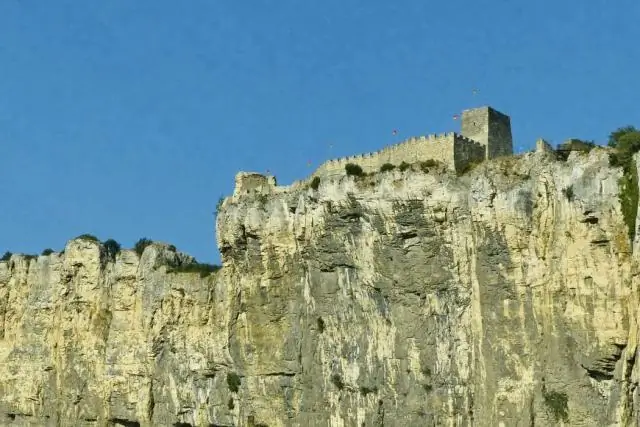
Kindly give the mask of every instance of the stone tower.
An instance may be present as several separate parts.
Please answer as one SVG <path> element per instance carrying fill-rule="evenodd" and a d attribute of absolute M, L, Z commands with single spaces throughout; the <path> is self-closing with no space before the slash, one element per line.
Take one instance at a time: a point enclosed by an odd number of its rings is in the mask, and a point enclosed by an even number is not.
<path fill-rule="evenodd" d="M 513 154 L 512 135 L 510 121 L 510 117 L 497 111 L 490 107 L 486 106 L 473 109 L 466 110 L 462 112 L 461 134 L 470 139 L 477 141 L 486 147 L 486 159 L 490 159 L 501 156 Z"/>

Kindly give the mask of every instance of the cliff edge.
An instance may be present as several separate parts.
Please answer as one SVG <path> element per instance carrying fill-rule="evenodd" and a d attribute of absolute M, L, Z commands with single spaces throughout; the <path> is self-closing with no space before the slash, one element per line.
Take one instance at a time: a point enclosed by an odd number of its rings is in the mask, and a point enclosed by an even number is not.
<path fill-rule="evenodd" d="M 63 252 L 31 259 L 16 255 L 0 265 L 0 421 L 1 425 L 83 426 L 552 426 L 636 426 L 640 415 L 638 340 L 639 333 L 638 238 L 631 240 L 620 208 L 618 182 L 622 170 L 608 166 L 608 149 L 596 148 L 587 153 L 573 152 L 565 162 L 546 151 L 489 160 L 462 177 L 437 167 L 322 180 L 316 189 L 303 185 L 266 196 L 260 192 L 226 198 L 218 214 L 216 228 L 224 268 L 208 276 L 171 271 L 189 259 L 165 245 L 151 244 L 140 257 L 133 251 L 122 251 L 110 259 L 98 242 L 71 240 Z"/>

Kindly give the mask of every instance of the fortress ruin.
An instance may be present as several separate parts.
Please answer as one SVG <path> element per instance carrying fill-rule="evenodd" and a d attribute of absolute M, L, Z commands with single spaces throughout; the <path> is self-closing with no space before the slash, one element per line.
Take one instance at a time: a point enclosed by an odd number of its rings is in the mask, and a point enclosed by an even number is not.
<path fill-rule="evenodd" d="M 326 161 L 315 170 L 309 179 L 341 176 L 346 174 L 345 166 L 351 163 L 360 166 L 364 173 L 378 172 L 383 165 L 388 163 L 397 166 L 404 162 L 409 164 L 433 160 L 443 163 L 451 170 L 458 172 L 464 171 L 469 165 L 502 156 L 513 154 L 512 135 L 510 117 L 488 106 L 465 110 L 461 114 L 461 134 L 453 132 L 437 135 L 433 134 L 428 136 L 412 137 L 400 143 L 385 147 L 379 151 L 340 158 Z M 276 185 L 275 178 L 256 173 L 239 172 L 236 177 L 236 187 L 233 195 L 256 193 L 267 194 L 275 190 Z"/>
<path fill-rule="evenodd" d="M 345 166 L 350 163 L 357 164 L 366 173 L 379 171 L 382 165 L 387 163 L 399 166 L 402 162 L 413 163 L 434 160 L 445 164 L 452 170 L 459 172 L 464 170 L 471 163 L 477 163 L 500 156 L 513 154 L 511 128 L 509 116 L 501 113 L 490 107 L 487 106 L 463 111 L 461 119 L 462 123 L 460 134 L 453 132 L 437 135 L 432 135 L 410 138 L 404 142 L 386 147 L 376 152 L 357 155 L 326 161 L 312 175 L 321 177 L 345 174 Z"/>

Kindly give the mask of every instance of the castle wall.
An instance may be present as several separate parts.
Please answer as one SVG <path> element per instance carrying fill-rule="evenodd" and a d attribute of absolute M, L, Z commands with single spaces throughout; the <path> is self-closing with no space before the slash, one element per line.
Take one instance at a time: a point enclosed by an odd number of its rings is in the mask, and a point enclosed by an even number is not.
<path fill-rule="evenodd" d="M 510 117 L 488 107 L 462 111 L 462 134 L 450 133 L 409 138 L 404 142 L 386 147 L 378 151 L 330 160 L 320 165 L 310 177 L 295 182 L 291 185 L 278 187 L 273 176 L 267 176 L 257 173 L 241 172 L 236 175 L 236 185 L 233 196 L 252 194 L 268 195 L 289 191 L 307 186 L 315 176 L 321 177 L 345 176 L 345 166 L 350 163 L 360 166 L 366 174 L 379 172 L 381 167 L 387 163 L 398 166 L 404 162 L 411 164 L 429 160 L 434 160 L 445 164 L 450 170 L 463 171 L 472 163 L 480 163 L 485 160 L 513 153 Z"/>
<path fill-rule="evenodd" d="M 536 142 L 536 152 L 552 152 L 554 151 L 552 147 L 548 142 L 541 138 L 539 138 Z"/>
<path fill-rule="evenodd" d="M 352 163 L 359 165 L 365 173 L 378 172 L 383 164 L 388 163 L 398 166 L 403 162 L 412 163 L 433 159 L 454 167 L 454 141 L 457 134 L 451 133 L 410 138 L 404 142 L 390 146 L 376 152 L 346 157 L 330 160 L 324 163 L 315 171 L 314 175 L 321 176 L 345 175 L 345 164 Z"/>
<path fill-rule="evenodd" d="M 274 176 L 267 176 L 259 173 L 243 172 L 236 173 L 235 182 L 234 196 L 253 194 L 262 194 L 267 195 L 273 193 L 273 192 L 277 185 L 276 181 Z"/>
<path fill-rule="evenodd" d="M 512 134 L 511 130 L 510 117 L 495 110 L 489 108 L 489 142 L 487 159 L 492 159 L 498 157 L 512 155 L 513 151 Z"/>
<path fill-rule="evenodd" d="M 477 164 L 482 162 L 485 160 L 486 148 L 484 145 L 478 142 L 467 138 L 461 135 L 455 134 L 454 141 L 454 162 L 455 170 L 459 172 L 464 170 L 471 164 Z"/>

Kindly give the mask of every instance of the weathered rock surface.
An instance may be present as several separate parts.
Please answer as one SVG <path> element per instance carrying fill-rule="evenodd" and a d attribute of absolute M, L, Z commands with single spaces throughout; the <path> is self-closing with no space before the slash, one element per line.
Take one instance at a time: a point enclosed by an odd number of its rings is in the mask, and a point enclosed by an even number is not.
<path fill-rule="evenodd" d="M 389 172 L 372 177 L 321 182 L 317 191 L 300 189 L 271 196 L 228 197 L 218 215 L 217 232 L 224 268 L 211 276 L 166 272 L 171 267 L 191 260 L 163 245 L 151 245 L 140 258 L 134 251 L 123 251 L 112 261 L 98 243 L 74 239 L 63 253 L 31 259 L 16 255 L 0 265 L 0 423 L 4 425 L 79 426 L 545 426 L 637 426 L 640 413 L 638 342 L 639 331 L 638 240 L 633 252 L 618 202 L 618 169 L 609 168 L 605 148 L 586 154 L 573 153 L 567 162 L 554 161 L 547 152 L 489 161 L 463 177 L 437 171 Z"/>

